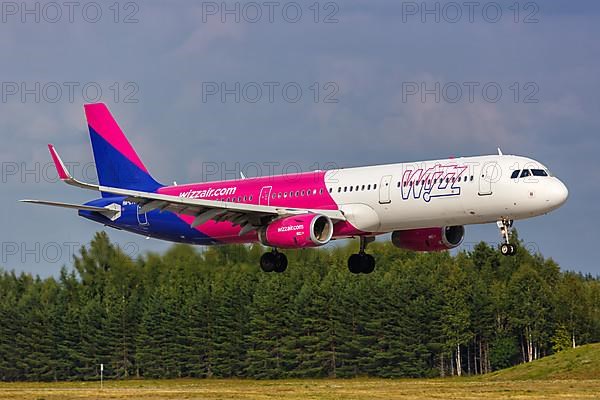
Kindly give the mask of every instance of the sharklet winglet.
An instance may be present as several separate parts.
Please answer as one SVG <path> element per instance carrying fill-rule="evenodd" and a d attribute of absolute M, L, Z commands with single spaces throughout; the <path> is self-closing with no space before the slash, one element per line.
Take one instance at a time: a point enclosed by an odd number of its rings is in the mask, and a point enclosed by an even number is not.
<path fill-rule="evenodd" d="M 48 148 L 57 171 L 59 178 L 64 182 L 68 184 L 76 187 L 83 188 L 90 190 L 98 191 L 100 190 L 98 185 L 96 185 L 80 181 L 72 177 L 68 171 L 59 155 L 55 148 L 52 144 L 48 144 Z"/>

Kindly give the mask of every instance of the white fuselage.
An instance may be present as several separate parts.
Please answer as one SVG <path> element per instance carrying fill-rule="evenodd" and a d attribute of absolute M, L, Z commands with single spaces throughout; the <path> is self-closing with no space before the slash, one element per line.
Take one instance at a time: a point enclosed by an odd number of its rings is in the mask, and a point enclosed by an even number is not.
<path fill-rule="evenodd" d="M 552 176 L 542 164 L 529 158 L 506 155 L 467 157 L 449 159 L 332 170 L 325 175 L 325 183 L 328 191 L 355 228 L 363 231 L 383 233 L 398 230 L 439 226 L 477 224 L 493 222 L 502 219 L 517 220 L 545 214 L 557 208 L 567 200 L 568 190 L 560 180 Z M 515 171 L 528 171 L 524 174 L 519 172 L 517 178 L 511 178 Z M 532 169 L 536 171 L 537 176 L 531 176 Z M 545 177 L 538 171 L 544 171 Z"/>

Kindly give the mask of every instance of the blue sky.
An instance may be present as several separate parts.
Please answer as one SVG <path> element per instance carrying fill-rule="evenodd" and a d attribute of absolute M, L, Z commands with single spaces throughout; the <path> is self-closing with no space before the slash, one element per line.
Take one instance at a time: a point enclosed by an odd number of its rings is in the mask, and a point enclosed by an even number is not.
<path fill-rule="evenodd" d="M 87 243 L 100 227 L 65 210 L 48 209 L 16 203 L 19 198 L 38 198 L 78 202 L 90 200 L 93 194 L 56 183 L 45 144 L 53 142 L 79 178 L 94 178 L 87 166 L 93 161 L 81 105 L 101 88 L 100 100 L 107 102 L 153 175 L 162 182 L 188 182 L 234 176 L 237 164 L 248 173 L 275 171 L 331 165 L 348 166 L 494 153 L 498 145 L 507 153 L 530 156 L 548 165 L 567 185 L 571 195 L 566 205 L 550 215 L 516 223 L 519 234 L 530 246 L 559 262 L 562 268 L 600 274 L 600 266 L 593 250 L 597 244 L 599 208 L 595 200 L 599 194 L 600 71 L 600 3 L 592 1 L 519 2 L 517 14 L 512 1 L 480 2 L 471 15 L 462 2 L 426 2 L 433 13 L 424 13 L 421 2 L 377 1 L 319 2 L 317 16 L 313 1 L 276 2 L 271 19 L 263 2 L 225 2 L 228 9 L 240 8 L 239 23 L 235 14 L 221 15 L 222 2 L 156 1 L 120 2 L 118 16 L 110 2 L 81 2 L 71 11 L 60 5 L 61 19 L 48 2 L 30 3 L 34 13 L 3 8 L 0 18 L 1 81 L 0 120 L 2 175 L 0 197 L 3 226 L 0 235 L 3 268 L 45 275 L 56 273 L 63 264 L 70 265 L 71 247 Z M 167 249 L 168 243 L 111 230 L 111 238 L 134 253 Z M 466 242 L 499 241 L 498 231 L 494 225 L 467 227 Z M 415 84 L 434 89 L 439 84 L 440 102 L 433 96 L 407 95 L 406 88 Z M 481 88 L 501 88 L 502 94 L 496 101 Z M 231 92 L 221 99 L 221 88 L 233 90 L 239 82 L 239 102 Z M 472 102 L 465 88 L 475 84 Z M 296 101 L 294 92 L 299 88 L 303 94 Z M 457 100 L 456 86 L 464 90 Z M 268 87 L 273 87 L 273 99 L 269 99 Z M 263 14 L 256 19 L 256 4 Z M 303 14 L 293 23 L 298 8 Z"/>

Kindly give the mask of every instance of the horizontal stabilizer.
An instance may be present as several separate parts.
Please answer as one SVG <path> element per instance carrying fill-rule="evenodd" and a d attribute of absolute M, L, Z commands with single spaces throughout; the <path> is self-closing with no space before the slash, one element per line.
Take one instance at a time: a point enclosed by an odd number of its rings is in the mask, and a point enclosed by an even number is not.
<path fill-rule="evenodd" d="M 106 207 L 100 207 L 67 203 L 42 200 L 38 200 L 24 199 L 19 202 L 52 206 L 64 208 L 80 210 L 93 212 L 97 212 L 113 220 L 119 217 L 121 213 L 121 209 L 120 205 L 114 204 Z"/>

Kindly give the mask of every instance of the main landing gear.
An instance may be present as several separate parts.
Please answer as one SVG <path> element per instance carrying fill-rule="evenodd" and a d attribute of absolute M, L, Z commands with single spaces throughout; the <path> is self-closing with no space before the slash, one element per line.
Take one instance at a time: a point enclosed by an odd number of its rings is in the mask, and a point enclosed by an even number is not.
<path fill-rule="evenodd" d="M 375 260 L 373 256 L 365 252 L 366 246 L 376 238 L 370 237 L 360 236 L 360 247 L 359 252 L 350 256 L 348 260 L 348 268 L 351 273 L 356 274 L 362 273 L 369 274 L 374 271 L 375 267 Z"/>
<path fill-rule="evenodd" d="M 280 273 L 284 272 L 287 268 L 288 262 L 286 255 L 277 251 L 275 248 L 271 252 L 267 252 L 262 255 L 260 259 L 260 265 L 261 269 L 265 272 L 273 272 Z"/>
<path fill-rule="evenodd" d="M 497 220 L 497 225 L 500 230 L 500 233 L 503 238 L 504 242 L 500 247 L 500 251 L 502 255 L 507 256 L 512 256 L 516 254 L 516 247 L 512 244 L 510 244 L 511 229 L 513 224 L 513 220 L 503 219 L 498 221 Z"/>

